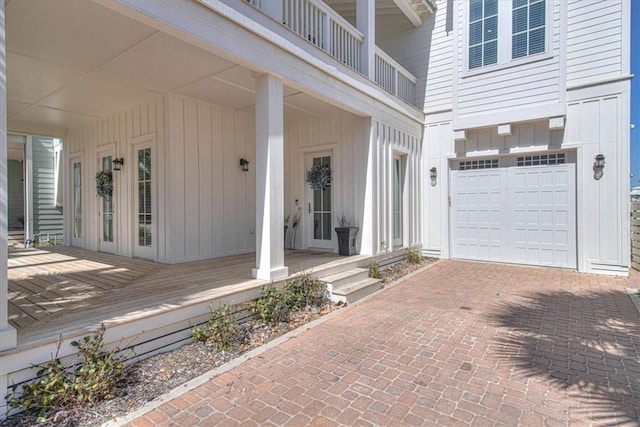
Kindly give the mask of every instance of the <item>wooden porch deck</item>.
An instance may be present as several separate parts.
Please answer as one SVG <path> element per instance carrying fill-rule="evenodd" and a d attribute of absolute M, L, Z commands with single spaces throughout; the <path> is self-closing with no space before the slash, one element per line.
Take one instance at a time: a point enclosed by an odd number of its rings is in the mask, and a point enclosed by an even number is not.
<path fill-rule="evenodd" d="M 47 339 L 56 339 L 59 335 L 92 327 L 99 323 L 118 324 L 137 319 L 157 312 L 221 297 L 259 287 L 267 282 L 251 278 L 251 269 L 255 263 L 255 253 L 170 265 L 71 248 L 10 250 L 8 262 L 9 294 L 9 320 L 17 328 L 19 347 Z M 292 274 L 302 271 L 311 271 L 325 264 L 338 262 L 344 258 L 332 253 L 304 251 L 285 251 L 285 263 Z"/>

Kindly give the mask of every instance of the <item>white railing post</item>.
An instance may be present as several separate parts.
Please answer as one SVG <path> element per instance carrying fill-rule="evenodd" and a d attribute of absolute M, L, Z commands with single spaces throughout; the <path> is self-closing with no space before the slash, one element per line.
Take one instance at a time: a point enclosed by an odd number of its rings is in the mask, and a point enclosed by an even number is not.
<path fill-rule="evenodd" d="M 323 38 L 322 43 L 323 43 L 322 48 L 324 51 L 331 53 L 331 45 L 332 41 L 331 36 L 331 22 L 329 14 L 325 13 L 323 14 L 322 23 Z"/>
<path fill-rule="evenodd" d="M 359 71 L 374 81 L 375 73 L 375 13 L 375 1 L 356 1 L 356 27 L 364 35 L 364 40 L 361 47 Z"/>

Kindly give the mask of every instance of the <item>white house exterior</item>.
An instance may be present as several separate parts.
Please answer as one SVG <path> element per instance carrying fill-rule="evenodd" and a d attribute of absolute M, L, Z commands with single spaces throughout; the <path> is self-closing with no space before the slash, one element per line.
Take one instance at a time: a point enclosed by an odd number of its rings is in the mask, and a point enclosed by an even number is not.
<path fill-rule="evenodd" d="M 64 210 L 65 244 L 90 250 L 171 263 L 256 252 L 253 277 L 270 281 L 288 275 L 283 248 L 337 250 L 336 217 L 344 215 L 360 228 L 357 245 L 360 255 L 377 255 L 398 248 L 421 248 L 423 255 L 571 268 L 586 272 L 627 275 L 629 263 L 628 183 L 629 163 L 629 1 L 623 0 L 590 1 L 536 0 L 357 0 L 99 0 L 9 0 L 5 7 L 0 64 L 7 64 L 6 83 L 0 89 L 0 139 L 0 153 L 6 153 L 6 133 L 47 136 L 64 139 Z M 16 333 L 8 321 L 6 262 L 0 262 L 0 352 L 16 348 Z M 331 190 L 311 190 L 304 177 L 314 161 L 331 166 Z M 94 176 L 101 170 L 114 170 L 113 200 L 96 198 Z M 297 234 L 283 234 L 285 217 L 303 214 Z M 0 188 L 6 188 L 6 156 L 0 154 Z M 9 372 L 0 367 L 0 395 L 4 395 Z M 604 169 L 594 169 L 595 157 L 604 155 Z M 6 245 L 0 240 L 0 260 L 7 260 Z M 0 216 L 0 230 L 6 230 L 6 216 Z M 3 191 L 0 204 L 6 207 L 7 197 Z M 246 172 L 239 159 L 250 161 Z"/>

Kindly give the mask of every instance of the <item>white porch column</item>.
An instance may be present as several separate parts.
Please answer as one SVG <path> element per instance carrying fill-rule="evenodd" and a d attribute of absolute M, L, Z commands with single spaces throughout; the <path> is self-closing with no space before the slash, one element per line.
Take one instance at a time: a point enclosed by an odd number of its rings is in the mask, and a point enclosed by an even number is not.
<path fill-rule="evenodd" d="M 375 78 L 375 1 L 356 1 L 356 27 L 364 36 L 364 42 L 363 49 L 361 53 L 361 72 L 372 80 Z"/>
<path fill-rule="evenodd" d="M 257 267 L 251 272 L 254 278 L 266 280 L 275 280 L 288 276 L 288 268 L 284 266 L 284 141 L 283 82 L 272 76 L 264 74 L 256 76 L 256 209 L 256 261 Z"/>
<path fill-rule="evenodd" d="M 8 309 L 7 246 L 8 227 L 7 212 L 7 139 L 6 82 L 6 55 L 4 2 L 0 2 L 0 351 L 16 348 L 17 342 L 16 330 L 8 322 Z M 4 389 L 0 384 L 0 393 L 4 394 Z M 4 374 L 0 369 L 0 378 Z"/>
<path fill-rule="evenodd" d="M 377 123 L 370 117 L 364 120 L 365 124 L 365 137 L 367 141 L 365 184 L 365 192 L 361 232 L 361 240 L 360 255 L 375 255 L 377 252 L 377 239 L 378 231 L 376 225 L 377 211 L 374 199 L 379 190 L 375 187 L 376 177 L 374 173 L 375 157 L 377 149 L 375 130 L 374 127 Z"/>

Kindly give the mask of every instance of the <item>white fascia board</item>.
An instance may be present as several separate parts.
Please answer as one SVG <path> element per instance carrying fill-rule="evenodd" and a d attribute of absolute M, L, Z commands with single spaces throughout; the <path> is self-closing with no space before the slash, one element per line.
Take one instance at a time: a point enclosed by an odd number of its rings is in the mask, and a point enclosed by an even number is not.
<path fill-rule="evenodd" d="M 425 115 L 419 110 L 390 95 L 381 88 L 358 73 L 341 64 L 324 52 L 288 30 L 289 38 L 283 36 L 283 26 L 249 4 L 240 1 L 236 6 L 242 13 L 219 0 L 155 0 L 109 0 L 100 3 L 143 23 L 259 73 L 270 73 L 281 79 L 290 87 L 304 91 L 354 114 L 362 116 L 373 116 L 392 123 L 404 130 L 414 133 L 416 124 L 423 125 Z"/>
<path fill-rule="evenodd" d="M 545 105 L 533 106 L 524 108 L 498 111 L 470 116 L 456 117 L 453 122 L 453 129 L 458 130 L 497 126 L 506 123 L 514 124 L 521 122 L 531 121 L 566 115 L 566 103 L 559 104 L 555 103 Z"/>

